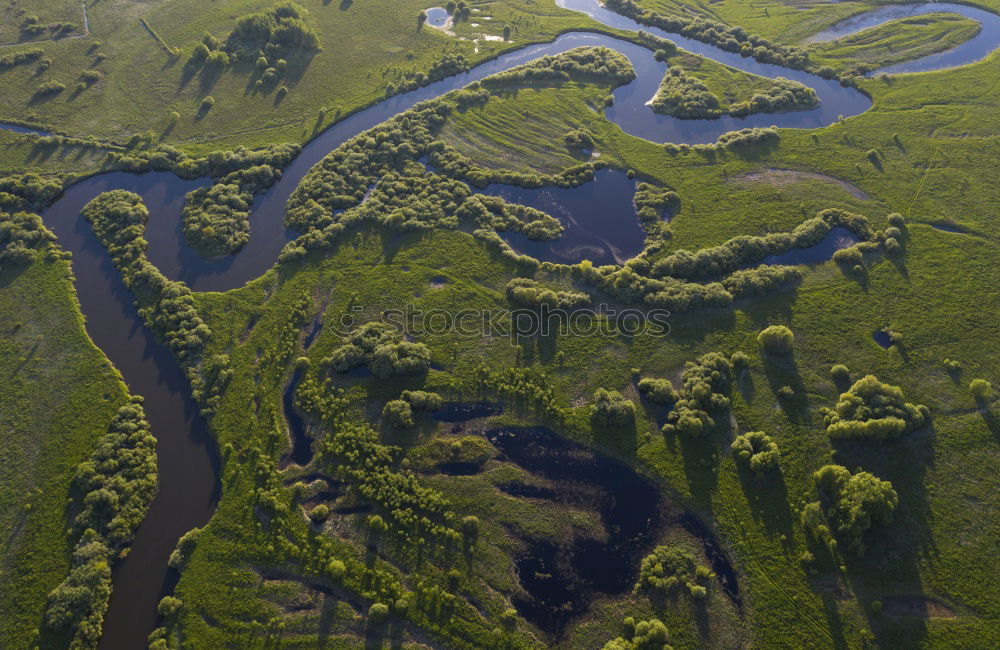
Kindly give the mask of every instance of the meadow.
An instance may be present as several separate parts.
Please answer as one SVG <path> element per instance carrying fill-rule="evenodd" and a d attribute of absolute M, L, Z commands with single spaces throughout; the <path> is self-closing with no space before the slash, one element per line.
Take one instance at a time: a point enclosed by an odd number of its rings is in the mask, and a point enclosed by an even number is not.
<path fill-rule="evenodd" d="M 149 647 L 629 647 L 655 618 L 673 647 L 988 648 L 1000 644 L 999 520 L 1000 425 L 990 391 L 970 392 L 972 380 L 1000 381 L 997 160 L 1000 53 L 953 70 L 856 80 L 874 104 L 866 113 L 817 129 L 784 129 L 749 146 L 669 147 L 630 136 L 603 117 L 608 95 L 625 71 L 520 74 L 449 94 L 346 144 L 306 177 L 290 201 L 285 223 L 304 233 L 263 276 L 230 291 L 193 293 L 169 282 L 145 261 L 143 211 L 126 193 L 97 199 L 86 215 L 151 325 L 181 359 L 220 453 L 221 499 L 210 521 L 181 540 L 169 563 L 179 581 L 162 602 Z M 109 165 L 106 155 L 171 142 L 193 156 L 245 145 L 307 141 L 323 127 L 385 96 L 386 85 L 458 53 L 471 63 L 590 22 L 547 1 L 475 2 L 452 36 L 417 24 L 421 3 L 302 2 L 321 48 L 287 58 L 279 86 L 257 91 L 258 64 L 234 63 L 217 74 L 190 72 L 189 53 L 207 30 L 223 41 L 237 20 L 265 3 L 231 0 L 194 12 L 190 0 L 147 5 L 106 0 L 91 6 L 91 35 L 44 44 L 51 67 L 19 66 L 0 72 L 16 90 L 0 100 L 0 114 L 108 141 L 38 144 L 36 136 L 0 134 L 0 167 L 80 176 Z M 47 596 L 69 572 L 75 537 L 66 532 L 80 505 L 71 481 L 129 394 L 117 372 L 89 339 L 74 294 L 70 262 L 50 243 L 28 264 L 0 271 L 0 424 L 9 434 L 0 442 L 0 521 L 10 531 L 0 565 L 0 645 L 66 644 L 43 631 Z M 649 311 L 656 303 L 634 286 L 658 281 L 702 288 L 735 274 L 674 263 L 744 236 L 777 239 L 830 210 L 867 217 L 856 266 L 841 258 L 798 267 L 794 280 L 715 306 L 672 310 L 668 333 L 599 331 L 520 336 L 498 331 L 364 329 L 406 306 L 427 313 L 494 312 L 546 302 Z M 536 263 L 500 244 L 497 231 L 524 229 L 540 216 L 471 195 L 463 182 L 577 183 L 605 164 L 676 198 L 665 217 L 645 221 L 646 250 L 622 268 Z M 863 554 L 808 521 L 809 503 L 832 507 L 813 475 L 831 463 L 890 482 L 899 499 L 892 518 L 865 532 Z M 972 35 L 970 21 L 938 15 L 894 22 L 811 52 L 838 70 L 924 54 Z M 663 13 L 695 10 L 783 42 L 794 42 L 872 3 L 642 1 Z M 852 383 L 868 375 L 900 388 L 907 402 L 927 406 L 930 420 L 888 439 L 838 439 L 829 434 L 830 415 Z M 648 516 L 619 547 L 611 488 L 593 476 L 561 476 L 560 463 L 602 468 L 633 488 Z M 671 59 L 731 103 L 760 88 L 761 80 L 681 52 Z M 755 474 L 730 447 L 737 437 L 758 430 L 778 446 L 777 466 Z M 47 79 L 75 83 L 82 64 L 102 75 L 74 98 L 27 99 Z M 640 577 L 639 567 L 663 547 L 683 560 L 668 587 Z M 594 556 L 609 547 L 628 558 L 613 588 L 596 575 Z M 710 418 L 694 426 L 676 416 L 706 397 L 716 395 Z M 794 333 L 778 353 L 757 336 L 777 324 Z M 511 41 L 458 40 L 503 29 L 511 25 Z"/>

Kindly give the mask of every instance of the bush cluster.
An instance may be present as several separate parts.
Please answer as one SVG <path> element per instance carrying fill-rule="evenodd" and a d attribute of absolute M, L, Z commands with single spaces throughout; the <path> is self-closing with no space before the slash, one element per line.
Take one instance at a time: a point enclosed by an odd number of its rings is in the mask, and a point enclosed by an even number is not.
<path fill-rule="evenodd" d="M 205 177 L 221 178 L 234 172 L 264 165 L 279 169 L 286 167 L 302 148 L 298 144 L 279 144 L 260 149 L 251 150 L 241 146 L 229 151 L 219 151 L 213 152 L 202 158 L 191 158 L 179 150 L 169 145 L 162 144 L 149 151 L 128 155 L 117 152 L 110 152 L 108 156 L 109 166 L 119 170 L 135 173 L 143 173 L 147 171 L 170 171 L 185 179 L 192 179 Z"/>
<path fill-rule="evenodd" d="M 832 228 L 842 226 L 865 238 L 872 236 L 868 218 L 837 208 L 829 208 L 819 212 L 817 216 L 802 223 L 792 231 L 759 236 L 746 235 L 735 237 L 717 246 L 703 249 L 694 252 L 682 249 L 656 261 L 651 268 L 652 276 L 694 279 L 714 276 L 733 271 L 742 266 L 760 262 L 767 256 L 786 252 L 795 248 L 806 248 L 814 245 L 824 238 Z"/>
<path fill-rule="evenodd" d="M 690 437 L 697 437 L 714 426 L 715 422 L 710 413 L 722 411 L 729 408 L 730 404 L 728 396 L 733 375 L 732 363 L 720 354 L 712 352 L 704 355 L 695 362 L 687 362 L 682 376 L 683 384 L 678 393 L 678 398 L 668 415 L 667 420 L 662 429 L 664 433 L 676 433 Z"/>
<path fill-rule="evenodd" d="M 898 387 L 880 382 L 874 375 L 868 375 L 855 382 L 847 392 L 843 393 L 833 410 L 827 409 L 824 417 L 828 435 L 832 438 L 853 438 L 884 439 L 897 436 L 922 427 L 929 418 L 929 409 L 923 405 L 915 405 L 905 402 L 902 390 Z"/>
<path fill-rule="evenodd" d="M 48 203 L 62 191 L 62 183 L 57 179 L 43 177 L 35 173 L 27 173 L 21 175 L 11 174 L 0 177 L 0 208 L 8 210 L 21 210 L 30 207 Z"/>
<path fill-rule="evenodd" d="M 587 131 L 580 129 L 575 129 L 568 132 L 564 135 L 564 141 L 567 147 L 572 150 L 589 150 L 594 148 L 595 142 L 592 136 Z"/>
<path fill-rule="evenodd" d="M 529 63 L 492 75 L 480 83 L 484 86 L 490 88 L 526 81 L 567 81 L 571 79 L 620 85 L 630 82 L 635 78 L 635 73 L 628 58 L 615 50 L 601 46 L 594 47 L 579 47 L 554 56 L 544 56 Z"/>
<path fill-rule="evenodd" d="M 647 591 L 663 596 L 668 595 L 682 588 L 699 600 L 707 595 L 706 585 L 712 574 L 707 568 L 698 565 L 692 553 L 684 547 L 660 545 L 642 560 L 638 580 L 634 588 L 634 592 Z"/>
<path fill-rule="evenodd" d="M 369 322 L 354 330 L 343 345 L 334 350 L 331 357 L 323 360 L 324 365 L 329 365 L 336 371 L 341 373 L 362 366 L 367 366 L 374 375 L 382 379 L 395 375 L 412 375 L 426 372 L 430 364 L 430 351 L 426 344 L 403 341 L 398 330 L 388 324 L 379 322 Z"/>
<path fill-rule="evenodd" d="M 421 486 L 412 472 L 395 469 L 399 448 L 382 444 L 377 433 L 369 427 L 344 421 L 332 431 L 322 444 L 326 455 L 337 461 L 337 472 L 355 487 L 363 499 L 378 506 L 388 520 L 389 527 L 397 529 L 400 543 L 413 548 L 433 540 L 442 541 L 447 547 L 461 548 L 463 537 L 450 504 L 442 493 L 435 489 Z"/>
<path fill-rule="evenodd" d="M 54 95 L 64 91 L 66 87 L 63 83 L 54 80 L 50 80 L 38 85 L 34 94 L 37 97 L 42 97 Z"/>
<path fill-rule="evenodd" d="M 651 378 L 647 377 L 642 379 L 638 382 L 637 388 L 642 395 L 651 401 L 657 404 L 671 404 L 677 401 L 679 396 L 669 379 L 662 378 Z"/>
<path fill-rule="evenodd" d="M 515 403 L 531 408 L 543 419 L 561 422 L 565 415 L 550 381 L 542 368 L 537 366 L 525 367 L 505 367 L 496 371 L 485 365 L 480 365 L 476 371 L 475 379 L 477 384 L 511 400 Z"/>
<path fill-rule="evenodd" d="M 779 76 L 765 89 L 759 90 L 754 93 L 750 100 L 736 103 L 730 107 L 729 114 L 736 116 L 743 116 L 755 113 L 772 113 L 811 108 L 819 104 L 818 96 L 814 90 L 803 84 Z"/>
<path fill-rule="evenodd" d="M 715 147 L 721 149 L 726 148 L 735 150 L 744 147 L 767 143 L 776 143 L 781 139 L 776 126 L 770 127 L 758 127 L 746 128 L 721 134 L 716 140 Z"/>
<path fill-rule="evenodd" d="M 680 198 L 677 193 L 666 188 L 660 188 L 648 183 L 641 182 L 636 185 L 636 190 L 633 201 L 639 218 L 645 224 L 659 222 L 664 216 L 664 212 L 674 212 L 680 205 Z"/>
<path fill-rule="evenodd" d="M 269 8 L 240 17 L 222 46 L 225 51 L 236 59 L 253 61 L 262 55 L 276 59 L 290 51 L 312 51 L 320 48 L 320 42 L 317 33 L 305 23 L 306 10 L 294 2 L 281 2 Z"/>
<path fill-rule="evenodd" d="M 737 437 L 730 446 L 737 460 L 743 463 L 760 478 L 767 471 L 778 467 L 780 459 L 780 452 L 778 446 L 769 435 L 759 431 L 744 433 Z"/>
<path fill-rule="evenodd" d="M 765 63 L 772 63 L 786 67 L 805 70 L 811 69 L 807 52 L 801 49 L 776 43 L 755 35 L 748 34 L 745 29 L 713 21 L 700 16 L 696 18 L 661 15 L 643 8 L 633 0 L 607 0 L 606 4 L 608 8 L 644 24 L 656 27 L 710 44 L 726 51 L 735 52 Z"/>
<path fill-rule="evenodd" d="M 588 305 L 591 301 L 590 296 L 584 292 L 561 290 L 557 291 L 545 287 L 536 281 L 526 278 L 515 278 L 508 282 L 505 289 L 508 301 L 513 305 L 535 309 L 544 305 L 554 309 L 572 309 Z"/>
<path fill-rule="evenodd" d="M 623 624 L 624 628 L 623 636 L 612 639 L 603 646 L 603 650 L 672 650 L 672 646 L 668 645 L 668 630 L 666 626 L 661 620 L 654 618 L 647 620 L 635 621 L 634 617 L 626 617 Z"/>
<path fill-rule="evenodd" d="M 111 592 L 111 562 L 131 540 L 157 491 L 156 441 L 150 432 L 140 397 L 132 397 L 129 403 L 121 407 L 90 458 L 76 469 L 75 484 L 80 496 L 79 511 L 73 521 L 72 536 L 76 541 L 70 574 L 49 595 L 44 620 L 48 627 L 69 637 L 71 647 L 89 648 L 96 647 L 101 635 L 103 618 Z"/>
<path fill-rule="evenodd" d="M 825 465 L 812 476 L 820 497 L 820 502 L 808 504 L 803 512 L 803 523 L 812 534 L 829 544 L 833 541 L 831 535 L 844 542 L 849 549 L 860 554 L 864 553 L 863 534 L 874 524 L 891 522 L 894 511 L 898 504 L 898 497 L 890 482 L 881 480 L 867 472 L 859 472 L 853 475 L 846 468 L 836 465 Z"/>
<path fill-rule="evenodd" d="M 97 238 L 106 248 L 113 263 L 122 275 L 123 284 L 132 293 L 140 316 L 148 327 L 159 336 L 176 356 L 185 370 L 192 387 L 192 395 L 202 405 L 202 413 L 207 416 L 213 413 L 232 374 L 227 356 L 219 355 L 207 360 L 201 357 L 212 332 L 195 308 L 191 289 L 184 283 L 167 279 L 146 257 L 148 243 L 143 237 L 149 213 L 139 195 L 121 189 L 101 194 L 86 205 L 81 214 L 90 223 Z"/>
<path fill-rule="evenodd" d="M 205 257 L 216 257 L 236 252 L 249 240 L 249 211 L 253 196 L 266 190 L 280 178 L 281 171 L 270 165 L 262 164 L 229 173 L 212 186 L 195 190 L 188 194 L 182 213 L 183 230 L 186 241 Z"/>
<path fill-rule="evenodd" d="M 446 53 L 433 62 L 426 73 L 424 72 L 407 71 L 394 81 L 387 84 L 384 96 L 389 97 L 423 87 L 447 77 L 468 71 L 472 67 L 469 61 L 462 53 Z"/>
<path fill-rule="evenodd" d="M 653 111 L 683 119 L 707 119 L 719 117 L 723 114 L 718 97 L 709 91 L 708 87 L 698 78 L 687 74 L 681 66 L 671 66 L 664 76 L 658 91 L 650 103 Z"/>
<path fill-rule="evenodd" d="M 594 405 L 591 418 L 596 424 L 604 426 L 626 426 L 634 421 L 635 410 L 634 403 L 618 391 L 599 388 L 593 393 Z"/>
<path fill-rule="evenodd" d="M 55 235 L 44 226 L 40 217 L 32 213 L 21 212 L 10 214 L 0 212 L 0 272 L 6 269 L 22 267 L 31 263 L 35 258 L 37 250 L 56 241 Z"/>
<path fill-rule="evenodd" d="M 41 58 L 44 54 L 44 50 L 40 49 L 32 49 L 30 50 L 24 50 L 0 56 L 0 69 L 7 69 L 19 65 L 31 63 Z"/>

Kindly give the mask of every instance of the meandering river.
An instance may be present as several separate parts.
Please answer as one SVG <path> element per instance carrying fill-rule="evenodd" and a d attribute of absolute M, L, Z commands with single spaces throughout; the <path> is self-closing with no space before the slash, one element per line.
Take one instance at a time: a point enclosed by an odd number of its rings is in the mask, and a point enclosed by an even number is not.
<path fill-rule="evenodd" d="M 164 171 L 138 175 L 119 172 L 99 174 L 71 186 L 42 215 L 65 249 L 72 252 L 77 291 L 90 336 L 121 372 L 133 393 L 145 396 L 147 413 L 158 443 L 160 490 L 127 558 L 115 567 L 113 593 L 101 644 L 103 648 L 141 648 L 157 621 L 156 605 L 162 594 L 171 591 L 176 577 L 167 567 L 167 559 L 177 539 L 190 528 L 206 524 L 219 497 L 218 461 L 214 446 L 190 396 L 188 384 L 169 352 L 146 330 L 107 255 L 79 215 L 82 207 L 99 193 L 121 188 L 141 195 L 152 213 L 145 236 L 150 243 L 149 257 L 168 277 L 185 281 L 194 291 L 219 291 L 241 286 L 272 266 L 282 246 L 295 234 L 284 230 L 282 220 L 286 200 L 310 168 L 343 142 L 421 101 L 431 99 L 485 77 L 543 56 L 558 54 L 579 46 L 604 45 L 620 52 L 630 59 L 638 78 L 614 91 L 615 102 L 605 115 L 629 134 L 659 142 L 708 143 L 725 131 L 754 126 L 814 128 L 866 111 L 872 102 L 860 92 L 810 74 L 758 62 L 679 35 L 641 25 L 600 6 L 596 0 L 556 0 L 560 6 L 589 14 L 599 25 L 626 30 L 643 30 L 675 41 L 680 47 L 744 71 L 768 77 L 783 76 L 814 88 L 822 101 L 815 110 L 712 120 L 681 120 L 653 113 L 646 105 L 657 89 L 667 65 L 655 61 L 650 50 L 612 36 L 588 32 L 565 33 L 549 43 L 528 46 L 483 63 L 469 71 L 385 100 L 336 123 L 307 145 L 284 172 L 281 180 L 253 204 L 251 240 L 240 252 L 223 260 L 206 262 L 183 243 L 179 214 L 187 191 L 209 184 L 209 179 L 186 181 Z M 954 50 L 887 68 L 885 72 L 929 70 L 972 62 L 995 50 L 1000 40 L 1000 16 L 964 5 L 936 3 L 906 9 L 904 15 L 934 11 L 958 13 L 980 21 L 982 29 L 977 36 Z M 901 16 L 888 6 L 845 21 L 818 35 L 839 37 Z"/>

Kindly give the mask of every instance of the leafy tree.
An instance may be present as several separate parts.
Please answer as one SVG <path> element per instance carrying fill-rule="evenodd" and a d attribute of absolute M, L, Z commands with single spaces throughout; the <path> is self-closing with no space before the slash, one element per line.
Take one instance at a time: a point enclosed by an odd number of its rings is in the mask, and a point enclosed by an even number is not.
<path fill-rule="evenodd" d="M 891 522 L 893 513 L 898 504 L 898 496 L 889 482 L 881 480 L 866 471 L 852 475 L 846 468 L 836 465 L 825 465 L 812 476 L 821 498 L 820 503 L 832 530 L 836 536 L 845 542 L 849 549 L 864 553 L 863 534 L 874 524 L 885 524 Z"/>
<path fill-rule="evenodd" d="M 716 424 L 710 413 L 728 409 L 730 405 L 728 396 L 732 379 L 732 363 L 720 354 L 712 352 L 704 355 L 695 362 L 687 362 L 682 376 L 683 384 L 678 393 L 678 398 L 668 416 L 662 429 L 665 434 L 676 433 L 689 437 L 698 437 Z"/>

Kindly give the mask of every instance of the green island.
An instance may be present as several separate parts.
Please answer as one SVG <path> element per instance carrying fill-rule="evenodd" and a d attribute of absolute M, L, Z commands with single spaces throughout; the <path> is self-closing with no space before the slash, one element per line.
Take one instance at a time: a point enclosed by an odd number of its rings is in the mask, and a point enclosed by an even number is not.
<path fill-rule="evenodd" d="M 173 0 L 157 3 L 8 0 L 0 13 L 0 376 L 0 648 L 75 648 L 990 648 L 1000 646 L 1000 497 L 1000 409 L 994 384 L 1000 380 L 1000 191 L 994 181 L 1000 142 L 1000 3 L 990 0 L 925 8 L 872 2 L 637 0 L 479 0 L 379 3 L 368 0 Z"/>

